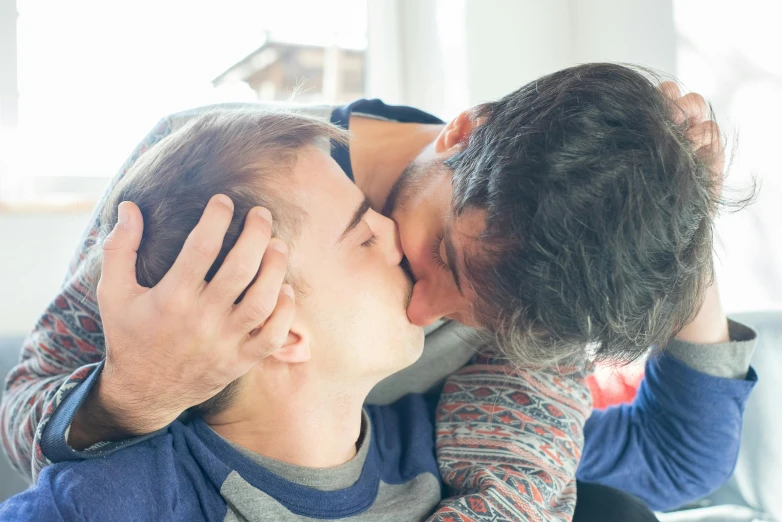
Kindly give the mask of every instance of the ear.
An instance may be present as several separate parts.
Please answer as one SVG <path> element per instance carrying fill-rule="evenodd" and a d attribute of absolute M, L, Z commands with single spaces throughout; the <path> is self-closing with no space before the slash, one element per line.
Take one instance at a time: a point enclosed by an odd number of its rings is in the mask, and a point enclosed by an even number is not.
<path fill-rule="evenodd" d="M 273 358 L 280 362 L 292 364 L 293 363 L 301 363 L 309 361 L 311 357 L 311 352 L 309 338 L 306 334 L 297 331 L 294 325 L 288 333 L 285 343 L 281 347 L 270 354 L 269 357 Z"/>
<path fill-rule="evenodd" d="M 470 109 L 460 113 L 456 118 L 451 121 L 446 125 L 438 136 L 435 142 L 435 152 L 439 153 L 451 151 L 463 147 L 468 141 L 473 131 L 482 123 L 485 118 L 475 119 L 475 109 Z"/>

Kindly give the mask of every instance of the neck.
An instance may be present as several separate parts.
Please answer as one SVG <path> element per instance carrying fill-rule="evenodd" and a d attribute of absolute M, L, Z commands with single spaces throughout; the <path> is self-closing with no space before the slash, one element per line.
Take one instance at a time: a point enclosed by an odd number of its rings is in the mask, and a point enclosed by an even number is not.
<path fill-rule="evenodd" d="M 222 436 L 252 451 L 277 460 L 304 467 L 323 468 L 338 466 L 352 459 L 356 453 L 356 444 L 360 436 L 362 407 L 367 394 L 346 391 L 327 391 L 296 382 L 294 386 L 285 386 L 278 382 L 272 387 L 268 381 L 265 386 L 256 387 L 249 393 L 246 385 L 233 405 L 217 415 L 206 420 L 213 430 Z"/>
<path fill-rule="evenodd" d="M 351 136 L 350 141 L 350 157 L 356 184 L 367 196 L 375 209 L 381 209 L 393 185 L 405 169 L 425 148 L 433 143 L 443 128 L 443 125 L 390 122 L 355 116 L 351 116 L 350 123 Z"/>

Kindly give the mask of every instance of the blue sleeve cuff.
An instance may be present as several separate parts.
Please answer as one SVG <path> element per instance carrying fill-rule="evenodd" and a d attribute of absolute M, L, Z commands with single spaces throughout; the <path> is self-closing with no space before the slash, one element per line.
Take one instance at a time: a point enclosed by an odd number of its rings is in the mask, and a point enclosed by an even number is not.
<path fill-rule="evenodd" d="M 45 456 L 52 462 L 59 462 L 103 457 L 123 448 L 137 444 L 162 432 L 165 428 L 149 434 L 118 441 L 105 441 L 99 442 L 84 450 L 78 451 L 69 446 L 67 442 L 67 434 L 76 413 L 94 386 L 103 368 L 104 362 L 98 363 L 85 368 L 93 368 L 92 372 L 87 378 L 72 389 L 53 412 L 41 435 L 40 442 L 41 448 Z"/>
<path fill-rule="evenodd" d="M 579 480 L 607 485 L 635 494 L 656 510 L 668 510 L 707 495 L 721 485 L 733 471 L 738 453 L 744 407 L 757 381 L 757 373 L 750 367 L 745 379 L 718 377 L 694 370 L 671 355 L 663 353 L 654 355 L 646 362 L 646 375 L 632 404 L 625 404 L 594 411 L 584 426 L 585 444 L 577 475 Z"/>
<path fill-rule="evenodd" d="M 724 407 L 726 401 L 731 401 L 742 411 L 759 378 L 754 368 L 750 367 L 744 379 L 735 379 L 715 376 L 693 369 L 673 356 L 663 353 L 647 360 L 645 377 L 646 385 L 641 388 L 653 388 L 655 398 L 654 402 L 665 412 L 675 411 L 690 412 L 713 406 L 719 411 Z"/>

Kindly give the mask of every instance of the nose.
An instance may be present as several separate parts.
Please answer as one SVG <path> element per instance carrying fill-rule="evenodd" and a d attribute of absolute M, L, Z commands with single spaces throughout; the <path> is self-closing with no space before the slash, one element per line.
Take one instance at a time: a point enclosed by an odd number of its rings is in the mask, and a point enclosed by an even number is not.
<path fill-rule="evenodd" d="M 397 265 L 402 262 L 402 258 L 406 255 L 402 249 L 402 241 L 399 237 L 399 226 L 397 226 L 396 221 L 389 219 L 389 237 L 391 238 L 388 251 L 391 259 L 394 264 Z"/>
<path fill-rule="evenodd" d="M 465 302 L 464 298 L 443 285 L 439 285 L 430 279 L 421 279 L 415 284 L 408 309 L 408 320 L 417 326 L 426 326 L 444 317 L 461 320 L 462 313 Z"/>
<path fill-rule="evenodd" d="M 395 221 L 385 217 L 381 217 L 382 220 L 381 225 L 382 229 L 379 235 L 384 239 L 383 244 L 385 251 L 390 263 L 396 265 L 400 264 L 404 255 L 399 234 L 399 230 Z"/>

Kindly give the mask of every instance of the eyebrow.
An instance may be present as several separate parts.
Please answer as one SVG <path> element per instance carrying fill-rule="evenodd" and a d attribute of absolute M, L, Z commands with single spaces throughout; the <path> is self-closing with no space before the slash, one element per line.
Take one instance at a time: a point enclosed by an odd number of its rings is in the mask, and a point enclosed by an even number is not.
<path fill-rule="evenodd" d="M 459 266 L 457 260 L 456 252 L 451 239 L 450 228 L 446 226 L 444 233 L 443 240 L 445 248 L 447 260 L 447 264 L 453 276 L 457 289 L 462 296 L 463 293 L 460 282 Z"/>
<path fill-rule="evenodd" d="M 371 207 L 371 203 L 367 197 L 365 196 L 363 200 L 354 213 L 350 221 L 337 241 L 337 244 L 343 241 L 361 222 L 364 216 Z"/>

